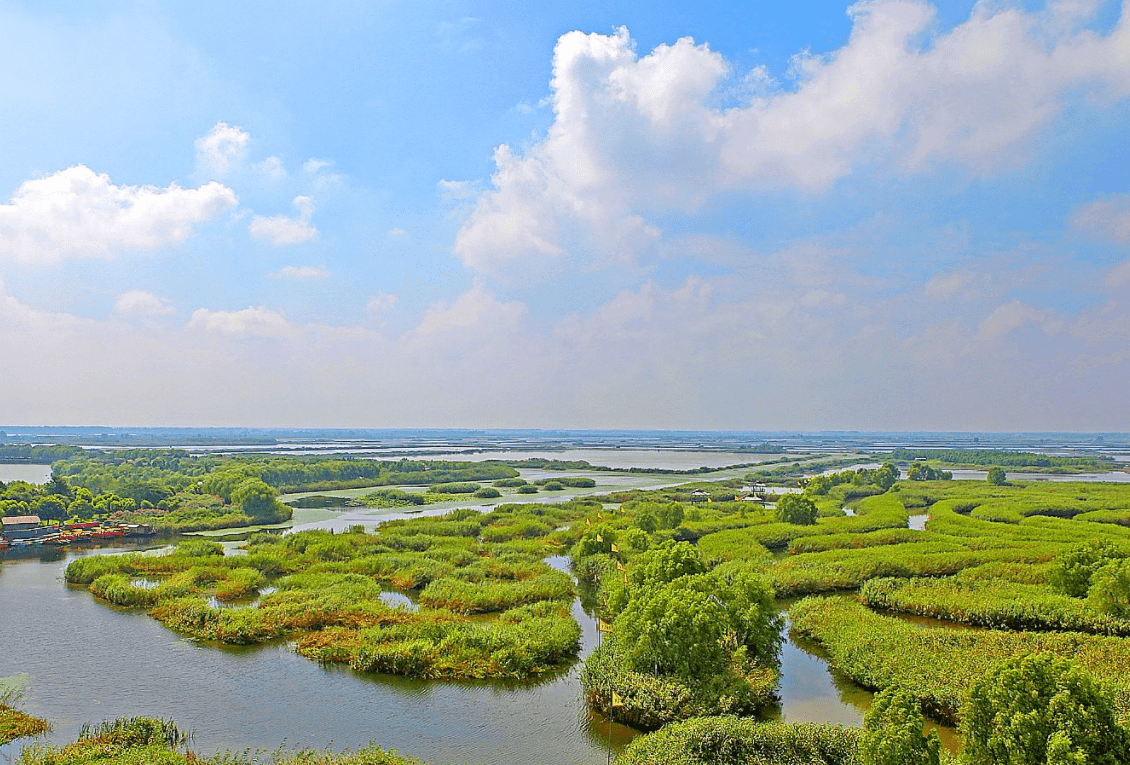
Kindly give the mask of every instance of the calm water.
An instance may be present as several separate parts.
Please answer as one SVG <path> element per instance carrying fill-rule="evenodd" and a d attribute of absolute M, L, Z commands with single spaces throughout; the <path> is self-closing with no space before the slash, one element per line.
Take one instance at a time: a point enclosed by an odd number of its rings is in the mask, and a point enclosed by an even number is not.
<path fill-rule="evenodd" d="M 24 675 L 26 711 L 48 718 L 55 728 L 47 740 L 58 742 L 73 740 L 83 723 L 139 713 L 176 719 L 192 730 L 197 751 L 291 748 L 356 748 L 372 742 L 433 763 L 524 765 L 533 761 L 550 765 L 597 765 L 639 734 L 586 711 L 578 680 L 580 664 L 556 677 L 535 684 L 500 684 L 421 681 L 356 673 L 339 665 L 325 667 L 295 654 L 289 644 L 241 648 L 209 646 L 188 642 L 138 611 L 115 608 L 96 601 L 84 588 L 67 586 L 62 578 L 66 563 L 80 553 L 49 552 L 35 558 L 7 558 L 0 568 L 0 677 Z M 771 713 L 790 721 L 811 720 L 859 724 L 872 696 L 843 678 L 832 676 L 816 648 L 789 643 L 783 653 L 782 704 Z M 597 637 L 593 621 L 577 600 L 573 612 L 583 629 L 583 656 L 593 649 Z M 22 741 L 0 748 L 0 762 L 15 760 Z M 567 566 L 566 557 L 547 560 L 558 569 Z"/>
<path fill-rule="evenodd" d="M 0 482 L 21 481 L 36 484 L 45 484 L 51 479 L 51 465 L 18 464 L 0 463 Z"/>

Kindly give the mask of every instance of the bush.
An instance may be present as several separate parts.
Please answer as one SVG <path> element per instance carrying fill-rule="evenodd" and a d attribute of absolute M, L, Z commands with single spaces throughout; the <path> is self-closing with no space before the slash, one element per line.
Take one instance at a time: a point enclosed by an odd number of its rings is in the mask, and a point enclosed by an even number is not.
<path fill-rule="evenodd" d="M 1107 541 L 1093 539 L 1070 547 L 1055 557 L 1055 566 L 1052 570 L 1049 577 L 1051 584 L 1070 596 L 1080 598 L 1086 597 L 1090 589 L 1092 576 L 1101 568 L 1111 561 L 1128 557 L 1124 550 Z"/>
<path fill-rule="evenodd" d="M 619 765 L 856 765 L 860 734 L 858 729 L 826 724 L 765 722 L 746 718 L 724 716 L 700 718 L 672 724 L 655 733 L 635 739 L 616 759 Z"/>
<path fill-rule="evenodd" d="M 1100 613 L 1122 619 L 1130 619 L 1130 559 L 1120 559 L 1106 564 L 1093 575 L 1087 598 L 1087 605 Z"/>
<path fill-rule="evenodd" d="M 484 499 L 491 499 L 501 497 L 501 494 L 498 489 L 491 487 L 484 487 L 475 491 L 473 495 L 474 497 Z"/>
<path fill-rule="evenodd" d="M 818 513 L 818 508 L 812 500 L 799 494 L 785 494 L 776 502 L 776 517 L 779 522 L 806 526 L 815 524 Z"/>
<path fill-rule="evenodd" d="M 924 719 L 917 700 L 911 695 L 895 688 L 878 693 L 864 721 L 864 732 L 860 745 L 861 760 L 867 765 L 939 765 L 940 760 L 941 742 L 936 730 L 928 737 L 923 735 Z"/>
<path fill-rule="evenodd" d="M 963 712 L 962 730 L 964 734 L 966 759 L 973 765 L 1059 765 L 1073 763 L 1093 765 L 1124 765 L 1130 762 L 1130 734 L 1118 724 L 1112 700 L 1107 690 L 1068 660 L 1045 654 L 1038 654 L 1004 662 L 972 685 Z"/>

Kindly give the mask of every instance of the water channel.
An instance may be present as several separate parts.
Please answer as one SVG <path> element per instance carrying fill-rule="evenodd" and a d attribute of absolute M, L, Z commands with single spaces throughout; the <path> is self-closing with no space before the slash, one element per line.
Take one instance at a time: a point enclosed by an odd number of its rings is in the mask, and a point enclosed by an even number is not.
<path fill-rule="evenodd" d="M 0 676 L 24 685 L 23 709 L 50 720 L 54 730 L 45 738 L 56 743 L 74 740 L 84 722 L 143 714 L 176 719 L 193 732 L 193 746 L 202 753 L 286 748 L 349 749 L 372 743 L 435 763 L 595 765 L 639 734 L 587 711 L 578 683 L 579 663 L 558 676 L 533 683 L 437 682 L 356 673 L 342 666 L 323 666 L 295 654 L 287 642 L 257 647 L 226 647 L 189 642 L 137 610 L 116 608 L 96 600 L 82 587 L 68 586 L 62 579 L 66 564 L 76 556 L 111 551 L 50 551 L 31 557 L 7 557 L 0 566 Z M 818 649 L 789 642 L 782 655 L 781 704 L 768 715 L 791 721 L 811 720 L 859 724 L 872 695 L 829 671 Z M 583 656 L 593 649 L 597 636 L 592 617 L 577 600 L 573 612 L 583 629 Z M 0 762 L 14 762 L 24 743 L 19 741 L 0 748 Z M 568 564 L 565 558 L 548 561 L 559 568 Z"/>

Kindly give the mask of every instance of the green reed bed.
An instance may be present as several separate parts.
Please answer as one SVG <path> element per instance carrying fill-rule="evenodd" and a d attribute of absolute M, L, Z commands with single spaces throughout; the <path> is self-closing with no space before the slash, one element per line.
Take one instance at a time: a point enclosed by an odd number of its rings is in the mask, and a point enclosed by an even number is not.
<path fill-rule="evenodd" d="M 867 689 L 883 689 L 898 685 L 918 698 L 927 712 L 938 719 L 953 723 L 956 717 L 968 687 L 1002 661 L 1044 651 L 1070 659 L 1097 678 L 1110 684 L 1114 691 L 1116 707 L 1123 718 L 1130 717 L 1130 642 L 1122 638 L 1060 632 L 1038 633 L 927 627 L 873 612 L 857 602 L 842 598 L 807 598 L 790 608 L 793 632 L 820 644 L 828 653 L 831 665 Z"/>
<path fill-rule="evenodd" d="M 173 721 L 144 717 L 133 717 L 109 721 L 96 726 L 85 726 L 75 742 L 63 746 L 35 745 L 25 748 L 16 761 L 16 765 L 152 765 L 422 765 L 418 760 L 404 757 L 373 747 L 339 754 L 323 751 L 274 752 L 265 759 L 262 755 L 245 752 L 238 754 L 228 752 L 209 757 L 197 754 L 187 747 L 189 738 Z"/>
<path fill-rule="evenodd" d="M 31 716 L 16 707 L 22 695 L 20 689 L 0 686 L 0 747 L 18 738 L 37 736 L 50 731 L 50 724 L 45 720 Z"/>
<path fill-rule="evenodd" d="M 995 629 L 1025 631 L 1075 631 L 1108 635 L 1130 636 L 1130 619 L 1122 619 L 1098 612 L 1084 600 L 1064 595 L 1044 586 L 989 579 L 964 579 L 960 577 L 937 579 L 911 579 L 889 578 L 871 580 L 863 585 L 860 592 L 861 601 L 872 608 L 901 612 Z"/>
<path fill-rule="evenodd" d="M 655 733 L 636 739 L 617 758 L 618 765 L 782 765 L 857 765 L 862 730 L 855 728 L 827 724 L 766 722 L 732 716 L 705 717 L 669 725 Z"/>
<path fill-rule="evenodd" d="M 260 535 L 249 541 L 245 555 L 224 557 L 221 546 L 197 542 L 183 544 L 166 556 L 125 555 L 82 558 L 70 564 L 68 580 L 88 584 L 93 594 L 118 605 L 147 608 L 151 616 L 176 631 L 198 640 L 250 645 L 283 638 L 297 639 L 300 652 L 320 660 L 346 662 L 359 669 L 432 677 L 527 677 L 552 671 L 577 655 L 580 631 L 569 610 L 576 591 L 572 579 L 541 561 L 547 552 L 543 542 L 526 536 L 531 519 L 557 516 L 509 510 L 488 543 L 478 538 L 485 525 L 478 513 L 456 512 L 442 517 L 391 523 L 375 534 L 310 531 L 279 537 Z M 389 588 L 417 594 L 422 607 L 416 613 L 384 604 L 380 596 Z M 275 590 L 246 605 L 219 606 L 253 597 L 269 585 Z M 470 622 L 466 614 L 500 614 L 488 623 Z M 594 509 L 586 504 L 565 512 L 566 517 Z M 552 531 L 550 524 L 542 521 L 539 528 Z"/>
<path fill-rule="evenodd" d="M 1021 546 L 988 546 L 999 544 L 994 540 L 986 540 L 986 549 L 973 549 L 958 540 L 951 541 L 927 542 L 844 550 L 836 550 L 792 556 L 778 563 L 770 572 L 777 598 L 859 589 L 868 580 L 883 577 L 935 577 L 955 574 L 961 570 L 994 562 L 1044 563 L 1052 558 L 1054 551 L 1041 548 L 1032 549 Z"/>

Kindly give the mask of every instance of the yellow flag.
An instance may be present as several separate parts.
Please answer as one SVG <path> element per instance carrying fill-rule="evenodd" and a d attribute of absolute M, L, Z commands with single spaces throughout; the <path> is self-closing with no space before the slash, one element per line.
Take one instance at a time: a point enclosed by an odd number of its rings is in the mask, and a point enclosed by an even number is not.
<path fill-rule="evenodd" d="M 623 563 L 618 562 L 617 565 L 617 570 L 621 572 L 626 572 L 626 568 Z"/>
<path fill-rule="evenodd" d="M 602 534 L 598 534 L 596 537 L 596 541 L 600 543 L 603 543 L 604 539 Z"/>
<path fill-rule="evenodd" d="M 612 693 L 612 700 L 611 707 L 614 708 L 624 707 L 625 705 L 621 696 L 614 690 Z"/>
<path fill-rule="evenodd" d="M 590 518 L 586 518 L 586 524 L 589 528 L 590 527 L 592 526 L 592 522 Z"/>
<path fill-rule="evenodd" d="M 598 632 L 605 633 L 613 633 L 613 628 L 611 624 L 602 619 L 598 619 Z"/>
<path fill-rule="evenodd" d="M 610 546 L 611 551 L 613 554 L 617 554 L 621 551 L 620 550 L 616 544 L 612 543 Z"/>

